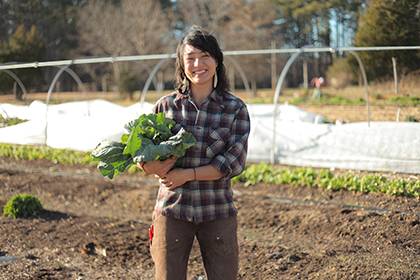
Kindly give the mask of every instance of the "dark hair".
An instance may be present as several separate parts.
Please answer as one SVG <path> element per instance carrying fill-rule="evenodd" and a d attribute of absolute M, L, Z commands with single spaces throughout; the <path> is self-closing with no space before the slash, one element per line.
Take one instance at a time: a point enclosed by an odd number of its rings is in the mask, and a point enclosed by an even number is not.
<path fill-rule="evenodd" d="M 198 26 L 192 26 L 190 30 L 180 42 L 178 45 L 176 53 L 176 67 L 175 74 L 176 90 L 181 93 L 185 93 L 186 88 L 183 82 L 186 77 L 183 59 L 184 49 L 187 44 L 192 46 L 211 55 L 216 61 L 217 65 L 216 70 L 218 82 L 217 81 L 216 91 L 219 93 L 224 93 L 225 91 L 229 91 L 229 88 L 226 75 L 225 67 L 223 63 L 223 54 L 215 37 L 205 30 Z"/>

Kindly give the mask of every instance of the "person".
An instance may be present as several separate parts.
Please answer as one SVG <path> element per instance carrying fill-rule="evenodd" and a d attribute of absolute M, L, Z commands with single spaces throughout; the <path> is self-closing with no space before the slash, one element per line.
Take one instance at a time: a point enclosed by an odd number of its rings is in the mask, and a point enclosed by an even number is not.
<path fill-rule="evenodd" d="M 153 214 L 153 237 L 150 248 L 155 267 L 155 279 L 186 279 L 188 261 L 194 238 L 198 241 L 207 277 L 210 280 L 222 279 L 227 280 L 237 278 L 239 263 L 239 252 L 237 236 L 237 210 L 234 204 L 231 186 L 231 178 L 241 173 L 245 165 L 250 124 L 247 108 L 243 101 L 229 92 L 223 59 L 223 54 L 215 37 L 200 27 L 194 25 L 178 45 L 176 53 L 176 91 L 158 100 L 154 109 L 155 113 L 162 112 L 176 122 L 175 130 L 182 127 L 193 134 L 197 141 L 196 145 L 188 149 L 184 157 L 176 159 L 172 158 L 162 161 L 154 161 L 139 165 L 148 174 L 155 174 L 159 179 L 160 185 Z"/>
<path fill-rule="evenodd" d="M 322 93 L 321 92 L 321 86 L 322 86 L 324 82 L 324 78 L 322 77 L 314 77 L 311 81 L 311 85 L 314 86 L 314 91 L 312 97 L 314 99 L 320 99 Z"/>

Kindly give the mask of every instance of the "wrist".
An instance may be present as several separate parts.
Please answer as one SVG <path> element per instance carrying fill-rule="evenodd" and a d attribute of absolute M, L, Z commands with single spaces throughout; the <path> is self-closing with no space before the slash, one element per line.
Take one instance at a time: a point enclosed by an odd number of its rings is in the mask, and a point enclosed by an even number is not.
<path fill-rule="evenodd" d="M 196 170 L 195 168 L 192 168 L 188 169 L 188 181 L 195 181 L 197 179 L 196 174 Z"/>

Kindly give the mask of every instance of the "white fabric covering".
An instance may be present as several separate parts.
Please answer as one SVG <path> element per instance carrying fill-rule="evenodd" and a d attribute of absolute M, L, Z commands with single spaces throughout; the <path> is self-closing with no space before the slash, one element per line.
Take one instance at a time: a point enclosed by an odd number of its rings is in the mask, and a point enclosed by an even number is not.
<path fill-rule="evenodd" d="M 322 116 L 306 112 L 292 105 L 281 105 L 277 116 L 276 129 L 275 159 L 278 163 L 302 166 L 357 169 L 362 170 L 390 171 L 412 173 L 420 173 L 420 123 L 398 122 L 371 122 L 369 127 L 367 123 L 354 123 L 338 125 L 324 124 Z M 4 117 L 25 119 L 29 121 L 17 125 L 0 128 L 0 142 L 23 144 L 44 144 L 56 148 L 66 148 L 85 151 L 91 150 L 101 141 L 105 139 L 119 140 L 126 123 L 144 113 L 150 113 L 153 107 L 151 103 L 137 104 L 127 107 L 120 106 L 103 100 L 73 102 L 47 106 L 39 101 L 35 101 L 28 106 L 0 104 L 0 114 Z M 254 162 L 271 160 L 273 144 L 273 104 L 249 104 L 248 108 L 251 118 L 251 131 L 249 142 L 248 160 Z"/>

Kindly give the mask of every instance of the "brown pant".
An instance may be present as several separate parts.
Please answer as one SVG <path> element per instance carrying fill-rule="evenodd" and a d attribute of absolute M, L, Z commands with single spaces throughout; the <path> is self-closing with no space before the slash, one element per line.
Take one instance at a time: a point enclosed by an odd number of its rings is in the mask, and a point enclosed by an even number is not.
<path fill-rule="evenodd" d="M 233 280 L 237 278 L 239 258 L 238 256 L 237 227 L 237 221 L 236 216 L 225 219 L 196 224 L 164 216 L 158 216 L 154 221 L 154 235 L 151 247 L 151 252 L 155 265 L 155 279 L 159 280 L 163 279 L 172 280 L 178 279 L 185 280 L 187 276 L 187 270 L 188 260 L 195 236 L 199 243 L 202 257 L 208 280 Z"/>

